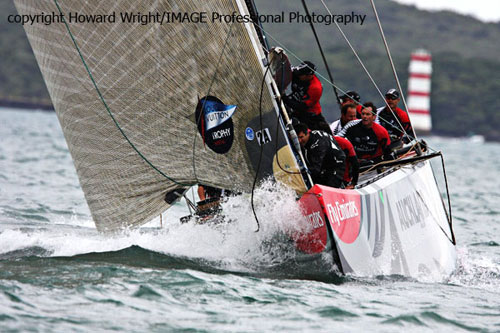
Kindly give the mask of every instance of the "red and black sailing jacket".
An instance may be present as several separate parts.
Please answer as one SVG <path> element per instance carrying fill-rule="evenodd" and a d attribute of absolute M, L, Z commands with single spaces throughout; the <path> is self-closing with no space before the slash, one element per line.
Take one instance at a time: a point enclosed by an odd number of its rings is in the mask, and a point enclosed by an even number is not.
<path fill-rule="evenodd" d="M 383 155 L 386 151 L 391 142 L 389 135 L 386 129 L 377 123 L 373 123 L 371 128 L 364 127 L 361 120 L 354 120 L 349 122 L 338 135 L 347 138 L 352 144 L 359 159 L 374 159 Z"/>
<path fill-rule="evenodd" d="M 377 110 L 377 118 L 376 122 L 381 125 L 386 129 L 389 134 L 390 138 L 394 141 L 400 140 L 405 132 L 411 136 L 412 134 L 412 128 L 410 120 L 406 112 L 396 106 L 394 113 L 386 106 Z M 402 126 L 403 126 L 404 132 L 402 130 L 400 124 L 399 126 L 398 119 Z"/>
<path fill-rule="evenodd" d="M 321 114 L 322 109 L 319 101 L 322 95 L 323 89 L 322 85 L 319 79 L 314 75 L 310 81 L 305 81 L 299 80 L 297 75 L 294 75 L 292 82 L 292 91 L 291 98 L 293 101 L 292 108 L 297 111 L 302 112 L 308 112 L 317 115 Z"/>
<path fill-rule="evenodd" d="M 351 183 L 356 186 L 358 180 L 359 174 L 359 164 L 356 153 L 353 146 L 350 141 L 342 137 L 338 136 L 334 136 L 334 138 L 337 143 L 344 152 L 346 156 L 346 164 L 343 179 L 345 183 Z"/>

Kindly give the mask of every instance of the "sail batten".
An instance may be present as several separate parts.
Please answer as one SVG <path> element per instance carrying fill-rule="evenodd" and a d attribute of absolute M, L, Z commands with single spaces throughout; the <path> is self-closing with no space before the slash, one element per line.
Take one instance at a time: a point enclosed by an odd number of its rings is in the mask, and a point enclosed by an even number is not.
<path fill-rule="evenodd" d="M 120 13 L 155 12 L 216 12 L 222 14 L 243 13 L 247 6 L 236 0 L 201 1 L 189 0 L 170 1 L 162 0 L 134 2 L 123 0 L 108 2 L 93 0 L 14 0 L 20 14 L 38 14 L 42 12 L 62 12 L 67 19 L 70 12 L 86 14 L 107 14 L 115 12 L 118 17 L 115 23 L 54 23 L 50 25 L 36 24 L 25 28 L 55 108 L 77 171 L 80 183 L 98 230 L 111 231 L 142 225 L 169 207 L 163 196 L 172 190 L 200 183 L 241 191 L 250 191 L 255 177 L 261 179 L 272 175 L 272 160 L 279 149 L 289 150 L 282 129 L 276 134 L 276 125 L 279 121 L 271 91 L 265 87 L 260 101 L 261 86 L 264 70 L 262 63 L 263 54 L 253 24 L 215 22 L 208 21 L 204 23 L 134 24 L 118 22 Z M 219 105 L 232 105 L 236 107 L 230 117 L 220 121 L 220 130 L 209 132 L 210 138 L 202 137 L 196 117 L 198 102 L 208 94 L 220 101 Z M 258 142 L 250 133 L 269 133 L 268 141 Z M 257 168 L 255 156 L 262 148 L 264 153 L 263 165 Z M 261 116 L 270 120 L 262 130 L 258 125 Z M 204 116 L 211 117 L 229 115 L 222 111 Z"/>

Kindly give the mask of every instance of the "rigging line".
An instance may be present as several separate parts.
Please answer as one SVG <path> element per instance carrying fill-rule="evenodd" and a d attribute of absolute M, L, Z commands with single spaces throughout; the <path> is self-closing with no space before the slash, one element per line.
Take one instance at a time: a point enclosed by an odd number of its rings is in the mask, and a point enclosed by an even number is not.
<path fill-rule="evenodd" d="M 272 36 L 269 32 L 265 30 L 261 27 L 259 27 L 266 35 L 268 37 L 277 43 L 282 48 L 286 51 L 296 59 L 301 62 L 304 60 L 302 59 L 288 48 L 281 42 L 276 38 Z M 373 85 L 374 85 L 378 92 L 382 97 L 386 106 L 388 106 L 387 102 L 386 102 L 384 97 L 380 90 L 367 70 L 359 57 L 358 56 L 358 61 L 360 61 L 362 66 L 365 68 L 365 71 L 371 80 Z M 337 89 L 344 94 L 346 94 L 346 92 L 338 86 L 331 82 L 323 75 L 320 72 L 316 71 L 316 75 L 320 77 L 324 80 L 329 83 Z M 388 121 L 382 117 L 379 116 L 380 119 L 388 124 Z M 430 146 L 426 146 L 434 152 L 438 151 Z M 403 133 L 406 133 L 399 128 L 394 129 L 400 132 Z M 351 51 L 352 49 L 354 53 L 357 57 L 356 51 L 351 46 Z M 363 105 L 360 102 L 354 101 L 357 105 Z M 413 140 L 414 138 L 407 134 L 408 137 Z M 347 39 L 347 42 L 350 46 L 350 43 Z M 395 113 L 389 108 L 393 114 Z M 371 112 L 375 114 L 374 110 Z M 398 126 L 401 126 L 400 122 Z M 397 118 L 395 119 L 399 122 Z M 341 29 L 340 27 L 337 28 Z"/>
<path fill-rule="evenodd" d="M 207 92 L 206 96 L 209 96 L 217 75 L 220 64 L 221 64 L 224 53 L 229 40 L 234 23 L 230 25 L 229 30 L 225 39 L 223 47 L 221 53 L 217 62 L 215 70 Z M 192 165 L 193 169 L 194 177 L 198 180 L 196 173 L 195 152 L 195 147 L 198 135 L 196 133 L 199 123 L 202 118 L 203 112 L 207 99 L 205 98 L 201 107 L 200 113 L 196 122 L 195 134 L 194 136 L 192 152 Z"/>
<path fill-rule="evenodd" d="M 334 84 L 333 85 L 334 80 L 330 70 L 324 53 L 318 36 L 312 19 L 310 19 L 310 26 L 315 38 L 326 69 L 331 82 L 332 87 L 334 91 L 338 105 L 341 106 L 341 104 L 339 96 L 336 88 Z M 306 4 L 305 0 L 301 0 L 307 17 L 311 18 L 308 8 Z"/>
<path fill-rule="evenodd" d="M 449 237 L 448 234 L 438 222 L 436 221 L 440 220 L 435 216 L 425 200 L 424 199 L 419 191 L 416 191 L 417 194 L 421 201 L 424 205 L 427 210 L 433 219 L 433 220 L 438 227 L 443 233 L 448 240 L 454 245 L 456 245 L 456 244 L 453 238 L 453 233 L 450 234 L 452 234 L 452 238 Z M 413 184 L 414 186 L 416 185 L 414 184 Z"/>
<path fill-rule="evenodd" d="M 260 151 L 259 160 L 252 187 L 251 196 L 251 203 L 252 211 L 256 220 L 257 228 L 254 232 L 258 232 L 260 229 L 260 224 L 255 210 L 254 203 L 254 192 L 258 177 L 260 170 L 262 159 L 264 143 L 262 142 L 260 145 Z M 260 128 L 261 134 L 263 129 L 262 112 L 262 102 L 264 87 L 266 76 L 269 70 L 269 66 L 267 66 L 266 70 L 263 76 L 261 86 L 259 101 L 259 114 Z M 276 140 L 277 142 L 277 137 Z"/>
<path fill-rule="evenodd" d="M 448 214 L 449 220 L 449 224 L 451 232 L 453 244 L 456 245 L 456 241 L 455 236 L 453 230 L 452 210 L 451 205 L 451 201 L 449 191 L 448 183 L 445 165 L 444 158 L 441 152 L 439 152 L 441 159 L 446 189 L 449 212 Z"/>
<path fill-rule="evenodd" d="M 401 94 L 402 99 L 405 110 L 408 115 L 409 118 L 410 116 L 406 100 L 402 91 L 401 85 L 399 80 L 395 66 L 392 58 L 388 44 L 382 27 L 375 4 L 373 0 L 370 0 L 375 16 L 382 39 L 383 40 L 387 55 L 389 59 L 395 80 L 397 84 L 399 90 Z M 414 138 L 416 139 L 417 137 L 415 131 L 412 126 L 412 133 Z"/>
<path fill-rule="evenodd" d="M 432 209 L 428 206 L 428 205 L 426 201 L 418 190 L 416 192 L 419 197 L 421 201 L 425 206 L 427 210 L 431 215 L 435 223 L 441 230 L 452 244 L 456 246 L 456 242 L 452 228 L 450 220 L 448 220 L 449 228 L 450 226 L 451 240 L 448 234 L 441 226 L 437 221 L 440 220 L 434 216 Z M 445 170 L 444 168 L 444 164 L 443 157 L 441 151 L 436 154 L 440 156 L 443 163 L 443 170 Z M 412 184 L 413 182 L 410 178 L 409 180 Z M 414 188 L 418 187 L 414 184 L 413 184 Z M 432 156 L 436 158 L 436 155 Z M 425 160 L 429 162 L 429 159 Z M 432 170 L 432 165 L 430 165 L 430 166 Z M 439 193 L 439 189 L 438 187 L 438 191 Z M 445 178 L 446 180 L 446 175 Z M 451 210 L 450 213 L 451 215 Z"/>
<path fill-rule="evenodd" d="M 376 89 L 386 105 L 389 109 L 393 115 L 397 122 L 400 127 L 400 132 L 409 136 L 404 129 L 398 118 L 388 104 L 384 96 L 376 83 L 366 67 L 356 51 L 347 37 L 344 32 L 336 21 L 334 19 L 334 23 L 348 45 L 365 72 Z M 329 15 L 333 15 L 324 1 L 325 0 L 320 0 L 327 11 Z M 409 138 L 413 140 L 417 139 L 413 137 Z M 386 120 L 382 119 L 386 122 Z"/>
<path fill-rule="evenodd" d="M 129 144 L 138 155 L 151 167 L 161 175 L 170 181 L 178 185 L 183 186 L 191 186 L 194 184 L 181 183 L 172 178 L 168 176 L 151 163 L 137 148 L 131 141 L 127 136 L 112 113 L 95 81 L 93 76 L 73 35 L 65 18 L 61 8 L 59 5 L 58 0 L 54 0 L 54 2 L 60 14 L 61 14 L 62 20 L 74 45 L 94 87 L 100 99 L 112 120 L 122 135 Z"/>

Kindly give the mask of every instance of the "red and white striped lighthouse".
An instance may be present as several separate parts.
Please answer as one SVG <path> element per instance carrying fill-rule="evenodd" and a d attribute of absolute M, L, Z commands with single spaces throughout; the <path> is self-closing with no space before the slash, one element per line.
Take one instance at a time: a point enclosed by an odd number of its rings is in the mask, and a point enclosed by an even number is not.
<path fill-rule="evenodd" d="M 408 97 L 408 108 L 413 128 L 418 132 L 423 133 L 429 133 L 431 129 L 430 100 L 432 66 L 430 53 L 423 49 L 419 49 L 411 54 L 411 58 L 409 68 Z"/>

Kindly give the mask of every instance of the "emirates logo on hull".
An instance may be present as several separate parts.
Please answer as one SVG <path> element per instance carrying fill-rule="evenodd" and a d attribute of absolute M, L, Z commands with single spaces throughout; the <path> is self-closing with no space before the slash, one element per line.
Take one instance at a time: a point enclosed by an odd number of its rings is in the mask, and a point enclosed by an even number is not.
<path fill-rule="evenodd" d="M 309 254 L 316 253 L 321 253 L 326 247 L 328 241 L 326 223 L 327 219 L 317 198 L 315 195 L 303 195 L 299 202 L 304 218 L 299 220 L 299 229 L 293 232 L 292 238 L 294 239 L 297 249 Z"/>
<path fill-rule="evenodd" d="M 320 211 L 316 211 L 310 214 L 304 216 L 310 225 L 315 229 L 322 227 L 325 224 L 321 213 Z"/>
<path fill-rule="evenodd" d="M 337 237 L 343 242 L 349 244 L 354 242 L 357 238 L 360 232 L 361 218 L 362 213 L 361 208 L 361 200 L 360 196 L 357 192 L 353 191 L 336 190 L 336 189 L 321 186 L 323 205 L 330 224 Z"/>
<path fill-rule="evenodd" d="M 351 218 L 359 216 L 359 212 L 354 201 L 348 201 L 350 202 L 340 204 L 337 200 L 334 205 L 330 204 L 327 204 L 327 208 L 329 216 L 332 222 L 333 222 L 340 226 L 342 222 Z"/>

